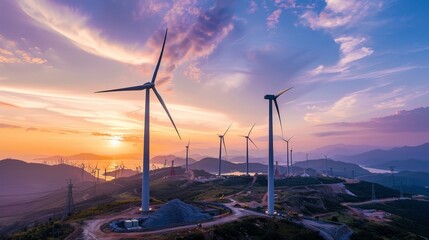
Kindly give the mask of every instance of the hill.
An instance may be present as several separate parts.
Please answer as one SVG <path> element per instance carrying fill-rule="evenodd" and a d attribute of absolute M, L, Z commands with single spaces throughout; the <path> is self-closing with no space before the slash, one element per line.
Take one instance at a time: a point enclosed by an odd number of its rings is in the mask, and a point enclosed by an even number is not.
<path fill-rule="evenodd" d="M 412 159 L 425 160 L 429 160 L 429 142 L 421 145 L 415 146 L 406 146 L 393 148 L 388 150 L 384 150 L 378 149 L 366 152 L 359 154 L 347 156 L 337 156 L 337 160 L 348 162 L 352 162 L 358 164 L 369 165 L 380 164 L 395 160 L 403 160 Z"/>
<path fill-rule="evenodd" d="M 190 165 L 189 166 L 190 169 L 199 169 L 207 171 L 211 173 L 218 173 L 218 159 L 214 158 L 205 158 Z M 246 163 L 233 163 L 229 161 L 222 160 L 222 173 L 237 172 L 245 172 L 246 168 Z M 267 173 L 268 167 L 267 165 L 259 163 L 249 163 L 249 172 Z M 294 173 L 302 173 L 303 169 L 295 166 L 293 170 Z M 279 166 L 280 173 L 286 173 L 286 166 Z"/>
<path fill-rule="evenodd" d="M 0 160 L 0 195 L 9 195 L 30 194 L 40 192 L 53 190 L 61 188 L 66 185 L 66 179 L 72 179 L 76 182 L 81 182 L 82 178 L 82 169 L 68 165 L 61 164 L 59 165 L 47 165 L 35 163 L 27 163 L 21 160 L 9 159 Z M 94 180 L 93 176 L 86 172 L 84 172 L 84 181 Z"/>
<path fill-rule="evenodd" d="M 339 161 L 335 161 L 331 159 L 326 160 L 324 159 L 317 159 L 315 160 L 309 160 L 308 163 L 305 161 L 295 163 L 294 166 L 296 166 L 302 168 L 310 168 L 314 169 L 319 172 L 325 172 L 327 169 L 329 174 L 331 174 L 331 167 L 332 169 L 332 175 L 337 176 L 348 177 L 352 177 L 352 171 L 354 171 L 354 176 L 368 175 L 370 172 L 353 163 L 348 163 Z"/>
<path fill-rule="evenodd" d="M 385 186 L 392 187 L 392 184 L 394 189 L 400 189 L 402 184 L 403 191 L 415 194 L 420 194 L 424 195 L 429 196 L 429 172 L 418 172 L 406 171 L 402 171 L 394 174 L 392 179 L 392 174 L 375 174 L 366 176 L 362 176 L 360 179 L 367 181 L 372 182 L 378 183 Z"/>

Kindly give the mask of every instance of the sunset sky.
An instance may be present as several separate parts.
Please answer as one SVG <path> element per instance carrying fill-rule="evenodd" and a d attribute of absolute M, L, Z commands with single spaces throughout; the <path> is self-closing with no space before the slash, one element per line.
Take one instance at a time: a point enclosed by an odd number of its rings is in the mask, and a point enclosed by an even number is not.
<path fill-rule="evenodd" d="M 138 153 L 142 151 L 144 92 L 130 92 L 94 94 L 95 91 L 138 85 L 150 81 L 161 46 L 164 32 L 168 27 L 168 37 L 164 55 L 157 81 L 157 89 L 163 97 L 183 139 L 178 138 L 166 114 L 153 94 L 151 99 L 151 156 L 184 151 L 187 140 L 191 138 L 191 149 L 197 149 L 210 155 L 220 144 L 216 133 L 221 133 L 232 123 L 231 129 L 225 139 L 230 153 L 244 153 L 244 139 L 238 136 L 246 134 L 252 125 L 256 123 L 252 137 L 260 150 L 252 150 L 254 154 L 265 155 L 267 146 L 268 101 L 263 98 L 265 94 L 274 94 L 285 88 L 295 87 L 278 99 L 285 137 L 294 136 L 293 149 L 302 152 L 330 144 L 361 144 L 379 146 L 417 145 L 429 141 L 429 0 L 330 0 L 202 1 L 191 0 L 161 1 L 154 0 L 138 1 L 79 0 L 75 1 L 0 1 L 0 159 L 8 157 L 30 159 L 36 156 L 90 152 L 100 154 Z M 275 135 L 282 136 L 276 115 L 275 116 Z M 276 152 L 283 151 L 284 144 L 276 138 Z"/>

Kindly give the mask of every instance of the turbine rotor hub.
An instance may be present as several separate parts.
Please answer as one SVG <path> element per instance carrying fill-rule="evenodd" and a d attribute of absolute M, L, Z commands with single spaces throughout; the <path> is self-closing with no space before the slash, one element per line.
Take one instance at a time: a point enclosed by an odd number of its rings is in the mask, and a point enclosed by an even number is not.
<path fill-rule="evenodd" d="M 151 82 L 147 82 L 142 85 L 148 88 L 152 88 L 156 85 L 155 84 Z"/>

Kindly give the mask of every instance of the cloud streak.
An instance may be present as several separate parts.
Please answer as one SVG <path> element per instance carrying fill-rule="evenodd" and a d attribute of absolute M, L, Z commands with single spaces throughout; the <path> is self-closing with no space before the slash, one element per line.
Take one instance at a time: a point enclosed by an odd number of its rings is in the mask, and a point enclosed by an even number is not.
<path fill-rule="evenodd" d="M 103 37 L 103 31 L 90 27 L 88 22 L 90 17 L 80 12 L 76 9 L 62 5 L 57 4 L 47 1 L 40 1 L 36 2 L 27 0 L 19 0 L 18 4 L 22 11 L 32 18 L 43 27 L 68 39 L 81 49 L 97 56 L 129 64 L 136 64 L 151 63 L 151 58 L 143 54 L 134 47 L 112 42 Z"/>

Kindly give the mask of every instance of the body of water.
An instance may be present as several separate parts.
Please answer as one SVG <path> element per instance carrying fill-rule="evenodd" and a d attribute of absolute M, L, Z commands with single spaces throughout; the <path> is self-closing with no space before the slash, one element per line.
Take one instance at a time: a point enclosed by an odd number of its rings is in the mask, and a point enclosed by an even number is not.
<path fill-rule="evenodd" d="M 378 174 L 387 173 L 391 173 L 391 171 L 390 170 L 382 169 L 372 168 L 360 165 L 359 166 L 361 167 L 366 170 L 367 170 L 372 173 L 380 173 Z M 394 173 L 397 173 L 395 170 Z"/>

